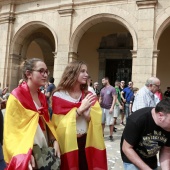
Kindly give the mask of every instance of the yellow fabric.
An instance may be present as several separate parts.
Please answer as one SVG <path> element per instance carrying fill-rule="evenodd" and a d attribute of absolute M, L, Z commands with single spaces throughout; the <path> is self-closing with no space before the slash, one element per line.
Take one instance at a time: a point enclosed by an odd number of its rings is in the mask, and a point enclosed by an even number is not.
<path fill-rule="evenodd" d="M 77 143 L 76 124 L 76 109 L 78 108 L 73 108 L 65 115 L 53 114 L 52 120 L 55 125 L 55 129 L 57 134 L 59 145 L 60 145 L 61 153 L 62 154 L 72 151 L 77 150 L 78 148 Z M 102 132 L 101 119 L 102 112 L 98 102 L 96 102 L 96 104 L 92 107 L 90 112 L 91 120 L 89 124 L 88 130 L 87 134 L 86 147 L 93 147 L 100 150 L 104 150 L 105 148 L 104 141 L 102 137 L 103 136 Z"/>
<path fill-rule="evenodd" d="M 30 148 L 31 149 L 32 149 L 34 140 L 34 138 L 38 124 L 39 117 L 39 113 L 28 109 L 25 109 L 17 99 L 11 94 L 8 100 L 5 114 L 4 125 L 4 141 L 3 145 L 4 157 L 6 162 L 9 163 L 12 157 L 17 155 L 20 154 L 26 154 Z M 49 122 L 47 124 L 51 130 L 55 137 L 56 137 L 55 132 L 53 125 Z"/>
<path fill-rule="evenodd" d="M 60 140 L 58 140 L 61 152 L 61 154 L 75 150 L 77 150 L 78 149 L 77 144 L 76 126 L 76 108 L 72 108 L 66 115 L 59 115 L 53 114 L 53 116 L 52 120 L 55 125 L 57 137 Z"/>
<path fill-rule="evenodd" d="M 86 148 L 88 147 L 92 147 L 96 148 L 100 150 L 104 150 L 105 148 L 105 146 L 103 136 L 101 121 L 102 117 L 101 118 L 102 112 L 102 111 L 98 102 L 96 102 L 94 106 L 91 109 L 90 115 L 91 117 L 91 121 L 89 122 L 89 126 L 87 134 L 86 144 Z"/>

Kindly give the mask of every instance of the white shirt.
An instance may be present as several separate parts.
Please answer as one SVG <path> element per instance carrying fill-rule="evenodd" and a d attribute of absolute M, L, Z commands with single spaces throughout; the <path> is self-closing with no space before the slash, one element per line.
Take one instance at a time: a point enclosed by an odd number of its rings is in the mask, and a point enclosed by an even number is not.
<path fill-rule="evenodd" d="M 153 93 L 145 86 L 143 87 L 138 91 L 136 95 L 133 103 L 132 110 L 133 112 L 142 108 L 147 107 L 155 107 L 156 105 L 155 97 Z"/>
<path fill-rule="evenodd" d="M 92 94 L 96 95 L 96 93 L 93 88 L 94 87 L 88 86 L 88 92 L 89 90 Z"/>
<path fill-rule="evenodd" d="M 88 124 L 86 120 L 83 116 L 79 116 L 81 117 L 77 117 L 76 122 L 77 135 L 78 134 L 83 134 L 87 132 Z M 75 99 L 70 96 L 68 92 L 62 91 L 58 92 L 55 92 L 53 96 L 55 96 L 63 99 L 73 103 L 78 103 L 80 100 L 82 96 L 82 94 L 80 95 L 78 99 Z"/>

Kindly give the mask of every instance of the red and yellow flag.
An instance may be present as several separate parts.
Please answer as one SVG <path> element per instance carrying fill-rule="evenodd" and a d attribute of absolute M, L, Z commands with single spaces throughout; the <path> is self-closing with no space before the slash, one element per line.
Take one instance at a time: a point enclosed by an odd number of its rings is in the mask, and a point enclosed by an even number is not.
<path fill-rule="evenodd" d="M 41 101 L 42 107 L 37 111 L 29 90 L 29 89 L 26 83 L 24 83 L 20 85 L 20 86 L 13 90 L 8 100 L 5 114 L 4 125 L 4 134 L 3 149 L 5 161 L 6 161 L 8 165 L 7 170 L 27 170 L 28 168 L 28 163 L 30 159 L 32 152 L 34 138 L 37 128 L 39 122 L 42 129 L 43 129 L 43 123 L 39 120 L 45 120 L 42 122 L 45 122 L 49 127 L 55 137 L 56 137 L 54 127 L 50 121 L 49 118 L 48 108 L 45 96 L 40 92 L 38 92 L 40 101 Z"/>
<path fill-rule="evenodd" d="M 57 97 L 53 96 L 52 100 L 53 110 L 53 115 L 52 120 L 55 125 L 55 129 L 57 134 L 57 136 L 61 151 L 61 170 L 67 170 L 71 169 L 78 170 L 78 148 L 77 143 L 76 122 L 76 110 L 80 105 L 82 103 L 73 103 Z M 106 151 L 103 136 L 101 123 L 101 119 L 102 113 L 99 103 L 96 101 L 92 107 L 90 112 L 91 120 L 89 123 L 88 129 L 85 149 L 86 151 L 86 156 L 89 170 L 107 170 L 107 166 Z"/>

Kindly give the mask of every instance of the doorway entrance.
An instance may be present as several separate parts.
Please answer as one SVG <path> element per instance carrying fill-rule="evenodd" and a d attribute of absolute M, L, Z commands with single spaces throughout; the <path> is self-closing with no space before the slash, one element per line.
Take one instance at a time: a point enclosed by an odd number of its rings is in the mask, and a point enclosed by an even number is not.
<path fill-rule="evenodd" d="M 106 59 L 106 65 L 105 76 L 109 78 L 110 82 L 110 83 L 113 87 L 115 84 L 114 84 L 116 80 L 120 80 L 118 81 L 124 80 L 126 84 L 130 81 L 131 81 L 132 69 L 132 59 Z"/>

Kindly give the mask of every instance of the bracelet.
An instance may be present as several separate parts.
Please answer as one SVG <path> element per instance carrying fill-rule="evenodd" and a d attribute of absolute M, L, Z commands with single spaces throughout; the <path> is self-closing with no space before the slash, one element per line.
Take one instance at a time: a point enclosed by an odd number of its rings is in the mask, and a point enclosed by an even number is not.
<path fill-rule="evenodd" d="M 76 111 L 77 115 L 80 116 L 82 115 L 80 114 L 79 114 L 77 110 Z"/>

